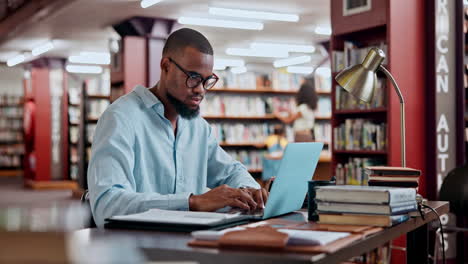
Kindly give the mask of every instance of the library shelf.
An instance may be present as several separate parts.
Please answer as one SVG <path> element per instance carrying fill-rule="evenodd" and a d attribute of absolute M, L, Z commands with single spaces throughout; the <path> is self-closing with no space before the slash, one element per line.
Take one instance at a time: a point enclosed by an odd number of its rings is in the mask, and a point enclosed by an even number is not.
<path fill-rule="evenodd" d="M 368 150 L 333 150 L 333 153 L 336 154 L 355 155 L 386 155 L 389 153 L 385 150 L 380 151 Z"/>
<path fill-rule="evenodd" d="M 71 123 L 68 125 L 73 126 L 79 126 L 79 123 Z"/>
<path fill-rule="evenodd" d="M 275 120 L 277 119 L 274 115 L 270 114 L 262 116 L 215 116 L 211 115 L 203 116 L 204 119 L 215 119 L 234 120 Z"/>
<path fill-rule="evenodd" d="M 17 107 L 23 107 L 23 103 L 16 103 L 14 104 L 0 104 L 0 108 L 4 108 Z"/>
<path fill-rule="evenodd" d="M 109 100 L 110 98 L 110 96 L 108 95 L 87 95 L 87 99 L 92 99 L 101 100 L 99 99 Z"/>
<path fill-rule="evenodd" d="M 24 142 L 20 140 L 15 140 L 13 141 L 0 141 L 0 145 L 14 145 L 21 144 Z"/>
<path fill-rule="evenodd" d="M 21 169 L 4 169 L 0 170 L 0 177 L 5 177 L 22 176 L 23 174 L 23 170 Z"/>
<path fill-rule="evenodd" d="M 72 107 L 80 107 L 80 104 L 73 103 L 69 103 L 69 106 Z"/>
<path fill-rule="evenodd" d="M 295 90 L 277 90 L 266 87 L 262 87 L 264 88 L 250 89 L 243 89 L 235 88 L 229 89 L 231 88 L 217 88 L 208 90 L 208 93 L 226 93 L 247 94 L 265 94 L 286 95 L 294 95 L 298 92 Z"/>
<path fill-rule="evenodd" d="M 32 189 L 37 190 L 64 190 L 62 189 L 69 190 L 73 190 L 78 188 L 78 184 L 76 181 L 70 180 L 61 180 L 39 181 L 35 181 L 29 179 L 25 181 L 25 186 Z"/>
<path fill-rule="evenodd" d="M 88 117 L 86 120 L 88 124 L 91 123 L 97 123 L 99 119 L 100 118 L 96 118 Z"/>
<path fill-rule="evenodd" d="M 23 119 L 23 116 L 4 116 L 4 118 L 8 119 L 21 120 Z"/>
<path fill-rule="evenodd" d="M 329 116 L 315 116 L 315 120 L 331 120 L 332 116 L 331 115 Z"/>
<path fill-rule="evenodd" d="M 387 112 L 387 108 L 381 107 L 377 108 L 363 109 L 353 109 L 337 110 L 333 113 L 336 115 L 345 115 L 358 114 L 362 114 L 381 113 L 385 113 Z"/>
<path fill-rule="evenodd" d="M 252 147 L 261 148 L 265 148 L 266 145 L 263 143 L 245 142 L 233 143 L 221 142 L 218 144 L 222 147 Z"/>

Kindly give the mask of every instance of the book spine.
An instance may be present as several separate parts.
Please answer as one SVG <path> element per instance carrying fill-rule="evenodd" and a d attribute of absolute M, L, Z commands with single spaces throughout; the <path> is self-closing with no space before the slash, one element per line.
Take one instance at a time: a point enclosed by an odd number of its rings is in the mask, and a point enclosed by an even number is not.
<path fill-rule="evenodd" d="M 389 198 L 388 201 L 389 204 L 401 203 L 407 201 L 415 201 L 416 197 L 416 192 L 414 189 L 410 188 L 396 188 L 398 189 L 393 189 L 388 191 Z"/>
<path fill-rule="evenodd" d="M 407 214 L 402 214 L 404 215 L 399 215 L 391 216 L 391 220 L 392 226 L 406 221 L 409 219 L 409 215 Z"/>
<path fill-rule="evenodd" d="M 418 210 L 417 209 L 417 203 L 415 202 L 411 204 L 407 204 L 400 206 L 390 206 L 390 214 L 393 215 L 401 214 L 410 212 Z"/>

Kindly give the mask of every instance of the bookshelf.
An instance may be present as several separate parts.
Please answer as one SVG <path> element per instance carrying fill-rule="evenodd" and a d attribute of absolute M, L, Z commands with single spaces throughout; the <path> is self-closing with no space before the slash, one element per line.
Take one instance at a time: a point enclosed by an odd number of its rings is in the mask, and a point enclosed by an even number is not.
<path fill-rule="evenodd" d="M 359 62 L 359 49 L 385 44 L 387 48 L 385 65 L 395 78 L 400 87 L 406 103 L 406 139 L 407 166 L 421 170 L 423 176 L 420 180 L 419 193 L 425 197 L 431 186 L 435 185 L 436 180 L 427 176 L 435 170 L 428 169 L 430 164 L 427 160 L 430 143 L 428 134 L 427 111 L 434 106 L 426 101 L 428 90 L 428 80 L 426 75 L 427 59 L 426 48 L 420 47 L 427 47 L 427 1 L 421 0 L 410 1 L 402 0 L 392 0 L 372 1 L 372 8 L 368 11 L 347 16 L 343 15 L 343 0 L 331 0 L 331 18 L 332 32 L 330 48 L 332 57 L 333 76 L 344 67 L 345 55 L 345 50 L 356 50 L 356 57 Z M 361 153 L 357 154 L 343 153 L 332 151 L 332 161 L 333 173 L 341 180 L 348 178 L 358 180 L 362 185 L 364 179 L 357 177 L 348 177 L 347 173 L 355 171 L 355 175 L 362 175 L 359 170 L 372 161 L 391 166 L 401 166 L 399 98 L 389 83 L 383 78 L 382 83 L 384 108 L 379 112 L 366 113 L 365 108 L 357 108 L 363 112 L 343 113 L 337 112 L 345 109 L 336 108 L 337 93 L 336 82 L 332 84 L 332 128 L 344 123 L 346 119 L 360 118 L 367 119 L 376 123 L 385 123 L 386 154 L 377 155 Z M 392 263 L 404 263 L 404 253 L 392 250 Z M 391 244 L 404 247 L 404 238 L 399 238 Z M 341 54 L 335 51 L 342 52 L 342 63 L 339 61 Z M 335 134 L 331 143 L 335 145 Z M 344 44 L 350 42 L 355 46 Z"/>
<path fill-rule="evenodd" d="M 0 98 L 0 177 L 5 176 L 19 176 L 23 175 L 23 167 L 22 163 L 24 154 L 23 129 L 23 97 L 14 95 L 2 95 Z"/>
<path fill-rule="evenodd" d="M 81 112 L 80 108 L 81 102 L 81 91 L 83 83 L 83 80 L 79 77 L 75 75 L 69 74 L 68 79 L 68 125 L 69 153 L 68 165 L 69 171 L 69 179 L 74 181 L 78 181 L 78 167 L 79 161 L 78 146 L 80 134 L 79 135 L 80 121 L 80 116 Z"/>
<path fill-rule="evenodd" d="M 295 97 L 303 77 L 299 75 L 287 73 L 282 69 L 267 73 L 249 72 L 242 74 L 236 75 L 227 71 L 217 72 L 220 79 L 216 87 L 208 91 L 201 106 L 201 114 L 211 125 L 216 136 L 220 142 L 220 146 L 236 159 L 245 165 L 254 176 L 262 173 L 262 166 L 261 162 L 266 150 L 264 142 L 267 136 L 272 133 L 274 125 L 282 122 L 273 115 L 273 109 L 280 109 L 294 112 L 296 108 Z M 320 103 L 316 114 L 317 134 L 322 136 L 317 141 L 324 142 L 325 146 L 324 154 L 320 159 L 319 167 L 331 162 L 328 150 L 331 140 L 331 104 L 330 100 L 331 92 L 327 87 L 317 90 Z M 294 133 L 291 126 L 286 126 L 286 138 L 293 143 Z M 327 179 L 331 175 L 328 168 L 322 168 L 319 174 L 324 174 L 320 178 Z M 327 128 L 330 135 L 326 135 Z M 324 82 L 321 78 L 318 82 Z M 244 89 L 238 87 L 249 87 Z"/>
<path fill-rule="evenodd" d="M 70 141 L 69 145 L 70 151 L 70 157 L 69 161 L 70 167 L 70 178 L 78 182 L 81 192 L 87 188 L 87 173 L 88 163 L 90 159 L 92 140 L 97 123 L 101 115 L 110 103 L 110 78 L 109 71 L 105 70 L 102 74 L 94 76 L 74 76 L 73 82 L 70 86 L 69 93 L 69 110 L 70 116 L 69 121 Z M 79 192 L 73 195 L 80 196 Z"/>

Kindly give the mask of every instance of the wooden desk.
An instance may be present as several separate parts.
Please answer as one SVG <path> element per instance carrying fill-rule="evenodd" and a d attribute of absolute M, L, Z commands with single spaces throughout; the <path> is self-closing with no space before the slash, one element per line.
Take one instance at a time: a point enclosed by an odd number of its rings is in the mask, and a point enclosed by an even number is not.
<path fill-rule="evenodd" d="M 188 247 L 187 243 L 192 239 L 189 233 L 177 233 L 146 231 L 91 229 L 76 231 L 81 237 L 86 237 L 89 241 L 107 239 L 131 239 L 138 248 L 142 249 L 150 261 L 196 261 L 200 263 L 221 263 L 225 264 L 234 263 L 307 263 L 339 263 L 352 257 L 361 255 L 402 235 L 407 234 L 407 263 L 427 263 L 428 249 L 428 241 L 427 224 L 437 219 L 436 215 L 427 209 L 424 221 L 421 217 L 412 218 L 408 221 L 387 229 L 356 242 L 332 254 L 301 254 L 278 252 L 267 252 L 236 250 L 225 250 Z M 448 213 L 450 205 L 446 202 L 429 202 L 429 206 L 433 207 L 440 215 Z M 305 216 L 299 212 L 284 217 L 288 219 L 305 220 Z"/>

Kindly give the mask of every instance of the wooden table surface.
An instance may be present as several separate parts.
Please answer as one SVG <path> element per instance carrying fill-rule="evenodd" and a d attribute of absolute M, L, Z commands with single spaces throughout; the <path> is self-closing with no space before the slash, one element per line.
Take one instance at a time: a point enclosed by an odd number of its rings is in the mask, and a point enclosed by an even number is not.
<path fill-rule="evenodd" d="M 127 241 L 132 241 L 136 247 L 142 249 L 146 257 L 152 261 L 195 261 L 199 263 L 221 263 L 225 264 L 234 263 L 240 263 L 244 264 L 251 263 L 339 263 L 347 260 L 354 256 L 359 256 L 396 238 L 409 233 L 417 233 L 413 232 L 425 226 L 428 223 L 437 219 L 436 215 L 428 210 L 426 210 L 424 220 L 420 217 L 411 218 L 407 221 L 369 236 L 337 251 L 332 254 L 303 254 L 280 252 L 235 250 L 200 248 L 189 247 L 187 244 L 192 238 L 189 233 L 160 232 L 156 231 L 93 229 L 85 229 L 74 232 L 79 236 L 86 239 L 91 242 L 97 240 L 104 241 L 110 239 L 115 242 L 119 239 L 123 239 Z M 446 214 L 449 210 L 449 202 L 432 201 L 427 204 L 435 209 L 440 215 Z M 300 221 L 305 221 L 306 219 L 303 213 L 296 212 L 281 218 L 283 218 Z M 408 255 L 412 249 L 412 245 L 408 245 Z M 426 256 L 418 256 L 422 258 Z"/>

